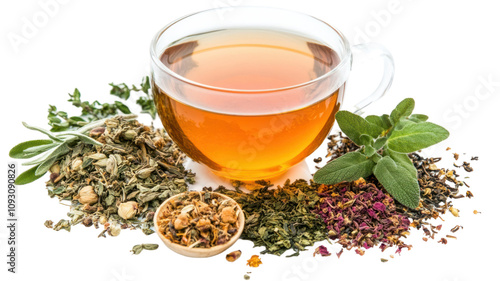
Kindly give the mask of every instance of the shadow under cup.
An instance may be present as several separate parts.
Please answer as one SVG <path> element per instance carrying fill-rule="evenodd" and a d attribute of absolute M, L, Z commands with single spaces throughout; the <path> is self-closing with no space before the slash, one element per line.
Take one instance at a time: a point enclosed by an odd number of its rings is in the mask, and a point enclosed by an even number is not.
<path fill-rule="evenodd" d="M 155 103 L 161 120 L 169 135 L 191 159 L 208 167 L 216 174 L 230 179 L 249 180 L 267 179 L 279 175 L 303 160 L 319 147 L 330 131 L 343 99 L 345 84 L 351 68 L 351 50 L 343 35 L 327 24 L 315 18 L 295 12 L 271 8 L 236 7 L 209 10 L 190 15 L 180 19 L 163 28 L 154 39 L 151 46 L 153 90 Z"/>

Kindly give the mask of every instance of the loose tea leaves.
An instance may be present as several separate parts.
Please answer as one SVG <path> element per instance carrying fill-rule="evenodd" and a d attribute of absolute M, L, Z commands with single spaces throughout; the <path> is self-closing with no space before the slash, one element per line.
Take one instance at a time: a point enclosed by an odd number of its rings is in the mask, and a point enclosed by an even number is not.
<path fill-rule="evenodd" d="M 439 219 L 441 215 L 449 211 L 451 207 L 454 213 L 458 214 L 458 209 L 452 207 L 454 200 L 466 197 L 461 194 L 459 188 L 465 185 L 465 182 L 459 180 L 456 171 L 440 168 L 436 165 L 442 158 L 425 158 L 416 153 L 412 153 L 408 155 L 417 172 L 421 199 L 418 208 L 413 209 L 403 205 L 396 201 L 394 203 L 396 208 L 395 213 L 407 218 L 412 221 L 409 226 L 423 230 L 425 236 L 422 240 L 434 239 L 435 234 L 442 229 L 442 225 L 435 226 L 426 221 Z M 336 158 L 352 151 L 357 151 L 360 147 L 351 140 L 341 135 L 329 135 L 328 152 L 328 157 Z M 386 190 L 375 177 L 371 176 L 366 179 L 366 182 L 374 185 L 381 191 Z M 357 224 L 352 224 L 352 229 L 349 233 L 360 233 L 366 226 L 360 227 L 359 223 Z M 399 238 L 403 238 L 412 231 L 410 227 L 407 234 L 405 231 L 398 239 L 398 243 L 405 243 Z M 336 238 L 335 242 L 347 245 L 350 249 L 353 245 Z M 375 212 L 379 209 L 383 209 L 382 205 L 373 203 L 372 205 Z M 338 187 L 343 185 L 348 186 L 356 183 L 345 182 L 335 185 Z M 458 231 L 462 226 L 458 225 L 451 229 L 452 233 Z M 327 193 L 327 196 L 335 197 L 338 195 L 333 193 Z M 384 244 L 380 249 L 385 250 L 389 244 Z M 348 205 L 353 209 L 353 206 L 346 202 L 343 206 Z M 334 208 L 339 208 L 340 204 L 336 206 L 330 203 Z M 351 242 L 348 235 L 346 241 Z M 465 194 L 471 194 L 469 189 Z M 357 253 L 361 254 L 363 253 L 360 249 Z M 342 195 L 337 198 L 342 200 Z M 401 252 L 399 246 L 397 252 Z M 378 199 L 374 196 L 373 200 Z M 341 252 L 336 255 L 340 256 Z M 330 232 L 330 235 L 335 233 Z"/>
<path fill-rule="evenodd" d="M 192 191 L 183 194 L 170 201 L 159 211 L 158 218 L 158 228 L 159 233 L 172 242 L 178 244 L 192 248 L 208 248 L 226 243 L 236 234 L 240 225 L 238 218 L 240 210 L 234 201 L 223 197 L 215 193 L 206 191 Z"/>
<path fill-rule="evenodd" d="M 103 146 L 101 143 L 88 136 L 88 133 L 103 125 L 108 119 L 103 119 L 95 121 L 84 126 L 75 131 L 68 132 L 54 133 L 48 131 L 42 128 L 31 126 L 23 122 L 23 124 L 26 128 L 43 133 L 50 139 L 46 140 L 35 140 L 23 142 L 13 147 L 9 152 L 9 156 L 16 159 L 26 159 L 41 155 L 40 157 L 34 160 L 23 163 L 23 165 L 28 165 L 33 167 L 22 173 L 16 178 L 16 184 L 20 185 L 30 183 L 43 176 L 56 161 L 66 155 L 70 152 L 75 143 L 80 142 L 86 144 L 97 146 Z M 137 117 L 136 115 L 126 115 L 121 117 L 124 119 L 133 119 Z"/>
<path fill-rule="evenodd" d="M 381 116 L 371 115 L 365 118 L 346 111 L 339 111 L 336 115 L 336 119 L 342 131 L 360 148 L 356 151 L 351 151 L 335 159 L 316 172 L 314 176 L 315 182 L 327 184 L 336 184 L 343 181 L 354 181 L 361 177 L 365 178 L 373 174 L 391 195 L 402 204 L 411 208 L 417 208 L 419 204 L 419 188 L 416 170 L 412 163 L 406 154 L 431 146 L 447 138 L 450 134 L 447 130 L 435 124 L 426 121 L 429 117 L 419 114 L 412 114 L 414 103 L 414 99 L 408 98 L 398 104 L 390 115 L 385 114 Z"/>
<path fill-rule="evenodd" d="M 261 252 L 263 254 L 268 253 L 279 255 L 290 249 L 296 252 L 291 255 L 298 255 L 300 251 L 305 250 L 307 246 L 311 246 L 317 241 L 323 241 L 326 237 L 326 229 L 324 224 L 320 218 L 315 214 L 311 212 L 320 199 L 316 191 L 320 184 L 312 183 L 309 185 L 306 180 L 298 180 L 292 183 L 288 180 L 283 186 L 275 189 L 267 182 L 264 187 L 254 190 L 250 193 L 245 193 L 240 190 L 229 190 L 221 186 L 216 191 L 227 195 L 236 200 L 241 206 L 245 215 L 245 227 L 241 237 L 243 239 L 251 240 L 255 246 L 264 246 L 266 249 Z"/>
<path fill-rule="evenodd" d="M 67 154 L 56 160 L 50 168 L 50 180 L 46 182 L 49 196 L 71 201 L 71 206 L 68 215 L 71 219 L 69 224 L 74 225 L 81 223 L 88 227 L 94 225 L 97 229 L 100 225 L 104 225 L 105 229 L 98 237 L 103 237 L 107 234 L 118 236 L 122 228 L 141 229 L 146 235 L 153 234 L 153 217 L 157 207 L 167 198 L 187 190 L 187 183 L 194 183 L 194 174 L 185 170 L 182 164 L 185 156 L 169 138 L 163 130 L 153 128 L 142 124 L 135 120 L 128 120 L 119 116 L 110 119 L 104 120 L 102 126 L 93 128 L 89 133 L 93 140 L 102 144 L 97 146 L 81 141 L 72 144 Z"/>

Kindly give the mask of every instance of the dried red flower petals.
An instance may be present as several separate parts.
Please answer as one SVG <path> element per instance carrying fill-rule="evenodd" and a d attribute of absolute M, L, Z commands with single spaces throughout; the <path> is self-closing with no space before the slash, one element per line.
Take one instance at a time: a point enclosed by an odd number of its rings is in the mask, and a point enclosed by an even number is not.
<path fill-rule="evenodd" d="M 325 246 L 321 245 L 322 246 L 317 247 L 313 254 L 314 257 L 317 254 L 323 256 L 330 256 L 331 254 L 327 249 Z"/>
<path fill-rule="evenodd" d="M 354 182 L 345 182 L 331 186 L 322 185 L 319 190 L 320 200 L 320 205 L 313 211 L 321 217 L 327 226 L 330 238 L 335 240 L 345 248 L 350 249 L 354 247 L 368 249 L 382 243 L 381 250 L 394 245 L 401 249 L 409 247 L 399 239 L 408 233 L 410 222 L 406 216 L 396 212 L 395 200 L 372 183 L 367 183 L 363 180 L 359 180 Z M 362 249 L 358 249 L 356 253 L 361 254 Z"/>

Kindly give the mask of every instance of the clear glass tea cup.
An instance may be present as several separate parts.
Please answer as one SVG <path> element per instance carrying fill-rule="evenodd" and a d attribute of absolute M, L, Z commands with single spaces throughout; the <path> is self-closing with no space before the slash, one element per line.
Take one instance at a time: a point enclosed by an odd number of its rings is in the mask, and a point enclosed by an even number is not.
<path fill-rule="evenodd" d="M 384 68 L 380 83 L 373 93 L 356 104 L 355 108 L 358 112 L 384 95 L 392 82 L 395 67 L 390 53 L 380 45 L 366 44 L 352 46 L 339 31 L 321 20 L 298 12 L 273 8 L 255 7 L 230 7 L 203 11 L 183 17 L 167 25 L 154 37 L 151 48 L 153 93 L 160 118 L 169 135 L 192 160 L 206 166 L 216 174 L 226 178 L 246 181 L 270 178 L 279 175 L 300 162 L 317 149 L 329 133 L 334 123 L 336 113 L 343 103 L 346 83 L 349 77 L 354 53 L 362 53 L 366 56 L 380 58 Z"/>

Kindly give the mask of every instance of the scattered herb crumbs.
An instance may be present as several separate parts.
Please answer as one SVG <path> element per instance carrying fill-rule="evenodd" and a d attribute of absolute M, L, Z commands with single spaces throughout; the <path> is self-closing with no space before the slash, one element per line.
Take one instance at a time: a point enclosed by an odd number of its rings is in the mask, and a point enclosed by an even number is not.
<path fill-rule="evenodd" d="M 252 255 L 252 257 L 247 261 L 247 265 L 251 267 L 258 267 L 261 263 L 262 265 L 262 262 L 259 256 L 257 255 Z"/>

